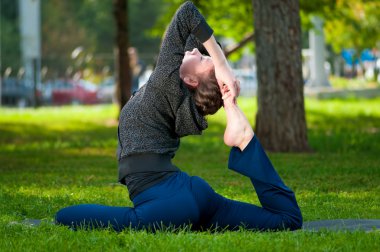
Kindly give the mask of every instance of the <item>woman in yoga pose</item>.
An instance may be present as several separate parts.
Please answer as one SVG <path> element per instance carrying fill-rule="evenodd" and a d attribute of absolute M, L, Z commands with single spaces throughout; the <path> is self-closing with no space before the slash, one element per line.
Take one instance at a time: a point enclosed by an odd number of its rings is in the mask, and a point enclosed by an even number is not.
<path fill-rule="evenodd" d="M 282 182 L 261 146 L 246 118 L 235 102 L 239 91 L 239 85 L 222 51 L 212 35 L 213 31 L 196 8 L 191 2 L 186 2 L 178 9 L 167 30 L 162 44 L 156 68 L 147 83 L 135 93 L 122 110 L 119 121 L 118 138 L 119 181 L 127 186 L 134 207 L 117 207 L 89 204 L 72 206 L 61 209 L 56 215 L 56 222 L 70 227 L 97 228 L 110 227 L 117 231 L 130 227 L 136 229 L 148 228 L 155 230 L 167 225 L 175 227 L 190 225 L 193 230 L 218 229 L 236 230 L 241 226 L 254 230 L 294 230 L 302 227 L 302 217 L 293 192 Z M 187 135 L 199 134 L 208 127 L 204 116 L 215 113 L 223 104 L 227 117 L 227 125 L 224 135 L 224 142 L 232 147 L 228 164 L 229 168 L 250 178 L 263 207 L 228 199 L 218 194 L 200 177 L 188 175 L 172 164 L 171 160 L 179 146 L 180 138 Z"/>

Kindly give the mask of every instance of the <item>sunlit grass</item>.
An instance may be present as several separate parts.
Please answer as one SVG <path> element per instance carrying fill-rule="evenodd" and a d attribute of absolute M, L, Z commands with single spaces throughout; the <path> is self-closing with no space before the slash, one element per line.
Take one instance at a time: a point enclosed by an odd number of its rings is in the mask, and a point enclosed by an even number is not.
<path fill-rule="evenodd" d="M 373 88 L 380 87 L 379 83 L 378 83 L 374 80 L 369 81 L 361 77 L 351 79 L 347 79 L 347 78 L 333 76 L 331 75 L 329 79 L 329 81 L 332 87 L 340 89 L 354 89 Z"/>
<path fill-rule="evenodd" d="M 302 232 L 258 233 L 245 231 L 217 233 L 180 231 L 176 232 L 160 232 L 153 234 L 144 231 L 138 232 L 127 230 L 119 235 L 111 231 L 83 231 L 73 232 L 63 227 L 44 224 L 36 228 L 11 223 L 31 218 L 52 220 L 56 212 L 64 206 L 83 203 L 95 203 L 118 206 L 132 206 L 126 188 L 117 183 L 116 145 L 117 141 L 116 106 L 110 105 L 95 106 L 53 107 L 23 110 L 0 107 L 0 251 L 50 250 L 55 251 L 84 250 L 143 250 L 188 251 L 209 250 L 213 251 L 238 250 L 252 251 L 272 250 L 289 251 L 338 250 L 375 251 L 380 245 L 380 233 L 349 232 Z M 305 100 L 309 142 L 314 152 L 299 154 L 269 154 L 270 158 L 284 180 L 295 192 L 305 220 L 352 218 L 380 218 L 380 99 L 364 100 L 316 100 Z M 183 139 L 173 162 L 188 174 L 200 176 L 207 180 L 218 193 L 233 199 L 260 204 L 248 179 L 227 169 L 227 164 L 229 149 L 222 142 L 226 116 L 222 110 L 209 118 L 209 129 L 201 136 L 191 136 Z M 253 125 L 257 108 L 255 99 L 241 98 L 239 104 Z"/>

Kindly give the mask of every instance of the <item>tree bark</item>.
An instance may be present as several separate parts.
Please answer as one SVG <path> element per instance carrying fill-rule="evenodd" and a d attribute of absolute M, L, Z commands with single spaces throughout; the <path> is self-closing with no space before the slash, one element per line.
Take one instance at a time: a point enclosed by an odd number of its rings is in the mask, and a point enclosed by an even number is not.
<path fill-rule="evenodd" d="M 303 88 L 301 53 L 301 34 L 299 10 L 299 0 L 252 0 L 254 12 L 254 21 L 257 68 L 258 88 L 257 98 L 258 104 L 258 110 L 256 116 L 256 127 L 255 131 L 262 144 L 267 150 L 275 152 L 302 152 L 310 150 L 307 139 L 307 130 L 305 116 Z"/>
<path fill-rule="evenodd" d="M 131 72 L 129 62 L 128 50 L 129 44 L 128 33 L 129 35 L 128 26 L 128 0 L 114 0 L 114 16 L 116 23 L 117 30 L 116 39 L 116 43 L 117 47 L 116 52 L 116 99 L 119 105 L 120 111 L 130 98 L 131 94 Z"/>

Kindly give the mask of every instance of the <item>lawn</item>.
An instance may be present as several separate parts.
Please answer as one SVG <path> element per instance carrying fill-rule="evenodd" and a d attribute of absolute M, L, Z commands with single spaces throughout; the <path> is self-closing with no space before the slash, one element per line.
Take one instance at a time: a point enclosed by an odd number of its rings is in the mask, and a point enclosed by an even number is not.
<path fill-rule="evenodd" d="M 66 228 L 45 223 L 37 228 L 15 223 L 28 218 L 52 220 L 56 211 L 65 206 L 83 203 L 96 203 L 119 206 L 131 206 L 126 188 L 117 183 L 116 143 L 117 127 L 115 122 L 117 107 L 110 105 L 82 106 L 20 110 L 0 107 L 0 251 L 124 251 L 128 250 L 137 251 L 264 251 L 378 251 L 380 244 L 380 232 L 333 232 L 329 231 L 311 232 L 302 231 L 290 232 L 268 232 L 262 233 L 246 231 L 213 233 L 209 232 L 191 232 L 184 230 L 173 232 L 162 231 L 154 234 L 144 231 L 126 230 L 120 234 L 109 230 L 71 231 Z M 305 221 L 324 219 L 357 218 L 380 218 L 380 99 L 366 100 L 319 100 L 306 99 L 306 106 L 309 143 L 315 152 L 302 154 L 269 154 L 270 158 L 287 185 L 295 191 Z M 220 111 L 214 116 L 209 117 L 209 129 L 201 136 L 185 137 L 173 162 L 185 172 L 205 178 L 218 193 L 233 199 L 259 204 L 258 200 L 248 179 L 227 169 L 226 164 L 229 150 L 222 142 L 225 119 L 224 111 Z M 239 103 L 253 124 L 256 111 L 255 99 L 240 98 Z"/>

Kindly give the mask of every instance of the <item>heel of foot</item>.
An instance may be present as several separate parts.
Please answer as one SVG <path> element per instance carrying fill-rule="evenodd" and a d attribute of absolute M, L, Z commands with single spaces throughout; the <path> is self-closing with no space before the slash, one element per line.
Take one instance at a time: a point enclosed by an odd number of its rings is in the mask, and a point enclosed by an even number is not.
<path fill-rule="evenodd" d="M 224 142 L 226 145 L 231 147 L 238 146 L 243 140 L 244 139 L 242 135 L 234 135 L 230 134 L 226 131 L 224 135 Z"/>

